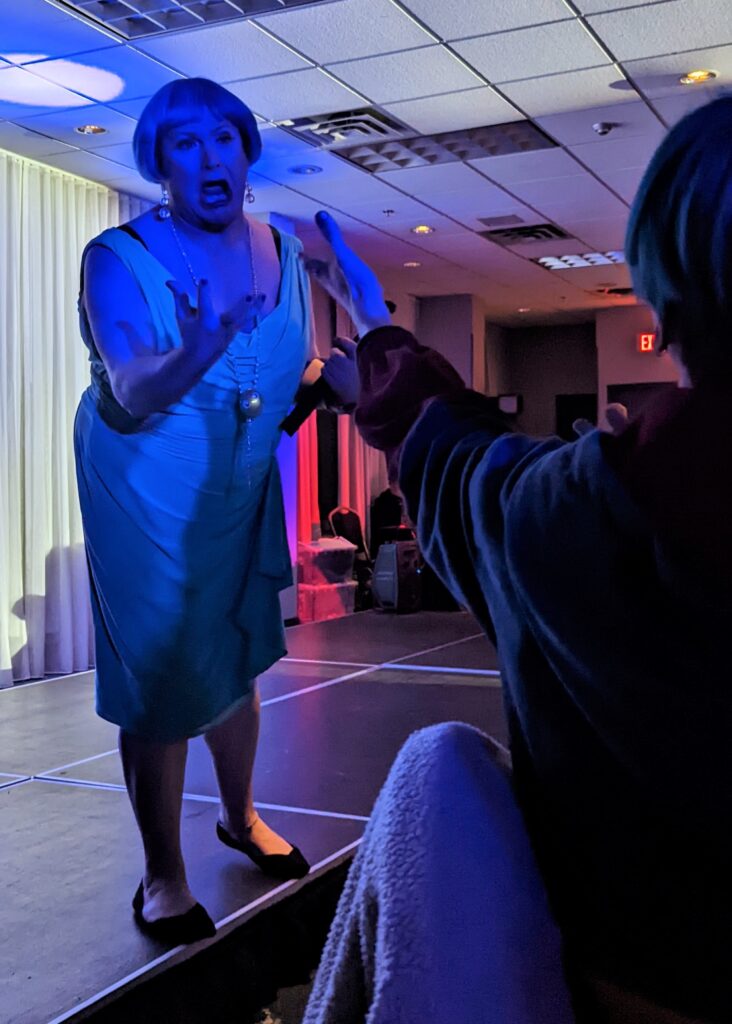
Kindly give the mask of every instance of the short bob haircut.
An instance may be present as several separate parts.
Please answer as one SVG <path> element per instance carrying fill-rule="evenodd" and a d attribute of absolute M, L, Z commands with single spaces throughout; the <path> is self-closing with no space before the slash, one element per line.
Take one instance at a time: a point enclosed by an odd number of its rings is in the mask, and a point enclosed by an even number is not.
<path fill-rule="evenodd" d="M 626 255 L 636 293 L 653 307 L 659 320 L 663 346 L 676 342 L 693 384 L 716 374 L 732 375 L 732 95 L 724 95 L 688 114 L 670 131 L 654 155 L 644 175 L 632 207 L 626 238 Z"/>
<path fill-rule="evenodd" d="M 218 117 L 227 120 L 238 129 L 249 164 L 254 164 L 261 154 L 262 143 L 255 118 L 250 110 L 238 97 L 215 82 L 203 78 L 178 79 L 163 86 L 147 103 L 138 122 L 133 139 L 133 149 L 137 167 L 142 177 L 153 183 L 160 183 L 165 176 L 162 164 L 162 141 L 166 132 L 180 122 L 181 116 L 197 109 L 207 109 Z"/>

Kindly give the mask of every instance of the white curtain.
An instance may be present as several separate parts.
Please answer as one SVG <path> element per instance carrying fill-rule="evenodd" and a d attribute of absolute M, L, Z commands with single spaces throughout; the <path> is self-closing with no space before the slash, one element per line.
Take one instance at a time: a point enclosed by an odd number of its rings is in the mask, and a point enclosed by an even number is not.
<path fill-rule="evenodd" d="M 93 663 L 93 644 L 86 564 L 76 486 L 72 439 L 74 414 L 89 375 L 87 357 L 76 323 L 80 256 L 87 241 L 106 228 L 120 223 L 148 208 L 144 202 L 0 150 L 0 687 L 15 681 L 88 669 Z"/>

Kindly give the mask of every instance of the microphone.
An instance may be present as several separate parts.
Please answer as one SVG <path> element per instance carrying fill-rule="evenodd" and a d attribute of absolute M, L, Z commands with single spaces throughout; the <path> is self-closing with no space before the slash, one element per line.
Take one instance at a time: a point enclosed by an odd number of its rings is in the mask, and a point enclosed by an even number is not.
<path fill-rule="evenodd" d="M 315 382 L 311 384 L 299 399 L 280 425 L 280 429 L 291 437 L 295 434 L 309 416 L 321 403 L 338 405 L 338 398 L 323 378 L 319 376 Z"/>

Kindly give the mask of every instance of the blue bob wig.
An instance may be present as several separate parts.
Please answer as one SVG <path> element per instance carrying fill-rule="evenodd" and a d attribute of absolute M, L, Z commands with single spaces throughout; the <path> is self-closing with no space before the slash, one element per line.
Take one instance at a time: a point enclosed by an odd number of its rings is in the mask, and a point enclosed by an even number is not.
<path fill-rule="evenodd" d="M 142 177 L 151 182 L 158 183 L 164 179 L 164 170 L 161 163 L 162 141 L 166 132 L 180 121 L 182 115 L 197 109 L 206 109 L 222 119 L 227 120 L 238 129 L 249 164 L 254 164 L 261 154 L 261 139 L 255 118 L 251 111 L 237 96 L 213 81 L 202 78 L 184 78 L 167 83 L 149 100 L 138 122 L 133 139 L 133 149 L 137 167 Z"/>
<path fill-rule="evenodd" d="M 626 256 L 636 293 L 656 311 L 665 344 L 676 341 L 693 383 L 714 373 L 732 373 L 732 95 L 724 95 L 684 116 L 669 132 L 653 156 L 640 185 L 631 210 L 626 239 Z"/>

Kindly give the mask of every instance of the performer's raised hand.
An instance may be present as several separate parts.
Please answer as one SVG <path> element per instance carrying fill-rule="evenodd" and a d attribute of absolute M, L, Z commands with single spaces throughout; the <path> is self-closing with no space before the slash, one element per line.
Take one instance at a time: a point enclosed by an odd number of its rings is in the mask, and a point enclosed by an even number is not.
<path fill-rule="evenodd" d="M 265 295 L 245 296 L 228 311 L 220 315 L 215 312 L 211 299 L 209 282 L 203 279 L 198 283 L 196 307 L 191 305 L 187 292 L 174 281 L 170 280 L 165 283 L 174 297 L 177 319 L 184 348 L 194 349 L 203 355 L 215 357 L 223 352 L 237 333 L 252 331 L 265 300 Z"/>
<path fill-rule="evenodd" d="M 332 257 L 326 261 L 304 256 L 303 261 L 308 272 L 349 314 L 361 337 L 377 327 L 391 324 L 391 317 L 384 300 L 382 288 L 375 274 L 345 242 L 338 224 L 327 212 L 321 210 L 315 217 L 316 223 L 332 252 Z"/>

